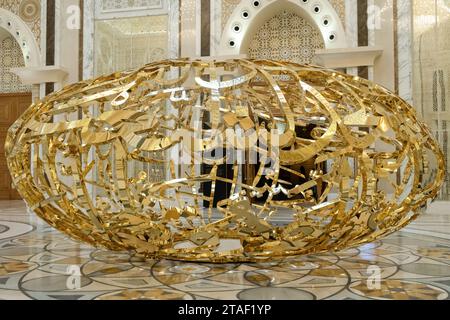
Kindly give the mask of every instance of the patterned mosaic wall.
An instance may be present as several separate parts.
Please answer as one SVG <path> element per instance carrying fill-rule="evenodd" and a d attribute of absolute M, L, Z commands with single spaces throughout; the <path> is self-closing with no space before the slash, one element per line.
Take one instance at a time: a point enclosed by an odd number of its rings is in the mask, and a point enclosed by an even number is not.
<path fill-rule="evenodd" d="M 250 45 L 248 54 L 250 58 L 260 58 L 290 61 L 300 63 L 311 63 L 317 49 L 324 49 L 324 44 L 321 34 L 316 28 L 311 25 L 304 19 L 296 14 L 284 11 L 267 21 L 259 30 L 253 38 Z"/>
<path fill-rule="evenodd" d="M 10 72 L 10 69 L 16 67 L 21 67 L 25 66 L 22 52 L 19 45 L 12 36 L 9 36 L 0 41 L 0 93 L 31 92 L 31 87 L 22 85 L 20 79 L 14 73 Z"/>
<path fill-rule="evenodd" d="M 28 25 L 35 36 L 38 45 L 40 45 L 41 27 L 40 22 L 41 6 L 39 0 L 0 0 L 0 8 L 2 8 L 12 12 L 13 13 L 18 16 Z"/>
<path fill-rule="evenodd" d="M 238 6 L 241 1 L 242 0 L 222 0 L 222 9 L 221 7 L 222 15 L 221 20 L 222 26 L 222 30 L 226 29 L 225 28 L 225 26 L 228 21 L 228 20 L 232 14 L 234 9 Z"/>
<path fill-rule="evenodd" d="M 450 150 L 449 146 L 450 112 L 450 36 L 450 0 L 438 0 L 431 5 L 429 0 L 414 0 L 413 10 L 414 14 L 414 102 L 415 107 L 429 125 L 434 132 L 442 147 L 447 161 L 448 172 L 450 173 Z M 450 199 L 450 185 L 448 176 L 442 195 L 442 199 Z"/>
<path fill-rule="evenodd" d="M 345 29 L 345 18 L 346 20 L 345 11 L 345 0 L 329 0 L 330 4 L 332 5 L 339 17 Z"/>

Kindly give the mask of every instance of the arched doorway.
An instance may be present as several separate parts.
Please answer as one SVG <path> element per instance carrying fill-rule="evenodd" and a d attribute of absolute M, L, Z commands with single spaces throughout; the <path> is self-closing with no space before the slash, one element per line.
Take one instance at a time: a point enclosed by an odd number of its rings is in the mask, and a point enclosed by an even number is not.
<path fill-rule="evenodd" d="M 5 141 L 8 129 L 25 110 L 29 107 L 32 102 L 31 86 L 22 85 L 19 77 L 10 71 L 11 68 L 24 67 L 25 65 L 23 57 L 20 53 L 20 47 L 13 37 L 6 33 L 0 30 L 0 81 L 1 85 L 0 96 L 0 200 L 16 200 L 21 199 L 18 193 L 12 187 L 12 181 L 7 166 L 4 149 Z"/>
<path fill-rule="evenodd" d="M 4 150 L 4 145 L 8 129 L 16 120 L 32 103 L 32 86 L 23 85 L 20 79 L 12 70 L 18 68 L 31 67 L 39 67 L 41 64 L 41 58 L 40 51 L 33 33 L 26 23 L 19 17 L 10 11 L 0 8 L 0 200 L 11 200 L 20 199 L 19 195 L 12 187 L 12 182 L 7 165 Z"/>
<path fill-rule="evenodd" d="M 21 48 L 19 44 L 11 34 L 10 34 L 4 29 L 0 27 L 0 84 L 0 93 L 8 93 L 31 92 L 31 86 L 23 85 L 20 79 L 16 74 L 11 71 L 15 68 L 25 67 L 25 63 Z"/>
<path fill-rule="evenodd" d="M 20 199 L 20 195 L 11 187 L 12 182 L 9 173 L 4 152 L 4 145 L 8 129 L 23 112 L 28 108 L 32 101 L 31 96 L 31 87 L 22 84 L 18 76 L 11 72 L 11 68 L 24 67 L 25 65 L 24 58 L 21 52 L 20 46 L 11 34 L 0 28 L 0 121 L 0 200 L 13 200 Z"/>
<path fill-rule="evenodd" d="M 234 10 L 226 25 L 222 35 L 219 51 L 221 55 L 246 55 L 250 58 L 257 59 L 270 59 L 288 61 L 305 64 L 312 63 L 317 51 L 323 49 L 339 49 L 347 47 L 346 35 L 339 16 L 328 0 L 246 0 L 241 2 Z M 309 173 L 319 170 L 326 173 L 326 164 L 315 165 L 315 158 L 306 162 L 289 168 L 294 171 L 301 173 L 304 178 L 286 173 L 281 179 L 288 182 L 292 185 L 300 185 L 308 180 Z M 243 180 L 251 184 L 257 173 L 257 166 L 248 164 L 243 167 Z M 311 125 L 305 127 L 299 126 L 295 128 L 298 137 L 306 139 L 312 139 L 312 132 L 316 126 Z M 318 199 L 323 191 L 323 186 L 319 183 L 314 190 L 314 196 Z M 283 201 L 288 200 L 284 194 L 274 195 L 273 199 Z M 258 186 L 261 187 L 267 182 L 263 176 Z M 257 200 L 265 202 L 266 195 Z"/>
<path fill-rule="evenodd" d="M 0 8 L 0 29 L 1 29 L 0 33 L 5 34 L 9 34 L 19 45 L 24 61 L 24 65 L 27 67 L 37 67 L 41 66 L 41 57 L 39 47 L 36 41 L 35 37 L 33 33 L 25 22 L 19 17 L 11 12 L 4 9 Z"/>
<path fill-rule="evenodd" d="M 266 21 L 251 38 L 248 48 L 248 57 L 254 59 L 267 59 L 289 61 L 299 63 L 312 63 L 316 50 L 324 49 L 325 45 L 319 30 L 305 19 L 294 12 L 284 10 Z"/>
<path fill-rule="evenodd" d="M 226 25 L 221 38 L 219 52 L 223 55 L 235 55 L 248 54 L 250 49 L 252 40 L 265 24 L 274 17 L 285 12 L 289 14 L 293 14 L 303 19 L 308 25 L 312 26 L 314 31 L 319 33 L 325 49 L 347 48 L 347 41 L 345 31 L 339 16 L 331 5 L 328 0 L 317 0 L 313 1 L 307 0 L 254 0 L 252 1 L 242 1 L 234 10 Z"/>
<path fill-rule="evenodd" d="M 254 34 L 248 36 L 248 45 L 246 45 L 247 56 L 252 59 L 265 59 L 286 61 L 304 64 L 312 63 L 315 56 L 316 50 L 325 49 L 325 43 L 322 35 L 319 29 L 309 20 L 298 14 L 298 11 L 284 9 L 268 19 L 260 25 Z M 315 164 L 314 158 L 306 162 L 295 166 L 290 166 L 289 169 L 299 172 L 303 177 L 308 177 L 310 172 L 316 170 L 326 171 L 325 166 Z M 287 181 L 293 185 L 300 185 L 308 180 L 290 174 L 286 171 L 281 173 L 280 180 Z M 305 139 L 310 139 L 314 126 L 296 127 L 298 137 Z M 244 169 L 244 173 L 246 181 L 253 181 L 256 175 L 257 170 L 257 166 L 253 165 L 246 165 Z M 318 199 L 323 192 L 321 184 L 315 189 L 315 193 Z M 273 197 L 274 200 L 279 200 L 284 201 L 289 199 L 284 195 L 280 194 Z M 258 186 L 261 187 L 267 182 L 263 176 Z M 268 193 L 259 199 L 262 202 L 266 200 Z M 284 184 L 283 187 L 289 187 Z"/>

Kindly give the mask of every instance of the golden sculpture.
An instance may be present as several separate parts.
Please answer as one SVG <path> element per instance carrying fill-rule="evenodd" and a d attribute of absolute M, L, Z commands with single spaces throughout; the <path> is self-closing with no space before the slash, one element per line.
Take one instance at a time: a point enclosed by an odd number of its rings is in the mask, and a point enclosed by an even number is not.
<path fill-rule="evenodd" d="M 435 198 L 444 180 L 444 159 L 438 145 L 426 125 L 417 120 L 415 113 L 407 103 L 387 90 L 366 80 L 311 66 L 263 60 L 193 61 L 180 59 L 149 64 L 138 70 L 119 73 L 71 85 L 31 106 L 9 131 L 6 147 L 9 168 L 16 188 L 32 210 L 51 225 L 76 239 L 114 250 L 132 250 L 147 257 L 214 262 L 259 261 L 287 256 L 339 250 L 373 241 L 402 228 L 417 217 L 428 201 Z"/>

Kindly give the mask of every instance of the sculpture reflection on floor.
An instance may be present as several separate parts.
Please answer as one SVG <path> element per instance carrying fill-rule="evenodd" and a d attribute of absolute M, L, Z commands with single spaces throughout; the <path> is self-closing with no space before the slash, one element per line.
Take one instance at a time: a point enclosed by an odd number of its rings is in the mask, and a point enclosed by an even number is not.
<path fill-rule="evenodd" d="M 6 145 L 8 164 L 16 187 L 31 209 L 51 225 L 76 239 L 114 250 L 133 250 L 148 257 L 217 262 L 254 261 L 347 248 L 375 240 L 402 228 L 417 217 L 428 201 L 436 197 L 444 178 L 444 159 L 437 143 L 425 125 L 418 120 L 412 108 L 397 96 L 369 81 L 316 67 L 262 60 L 197 61 L 174 60 L 153 63 L 141 68 L 71 85 L 33 105 L 10 129 Z M 217 183 L 228 183 L 230 194 L 214 204 Z M 316 169 L 307 172 L 298 171 L 298 165 L 313 160 Z M 221 176 L 219 167 L 225 164 L 232 166 L 232 177 Z M 251 163 L 257 165 L 254 177 L 248 178 L 244 168 Z M 287 175 L 304 181 L 298 185 L 282 178 Z M 301 136 L 302 129 L 313 126 L 308 137 Z M 166 179 L 154 178 L 159 167 Z M 206 174 L 201 172 L 202 164 L 211 168 Z M 210 192 L 204 192 L 205 183 L 210 185 Z"/>

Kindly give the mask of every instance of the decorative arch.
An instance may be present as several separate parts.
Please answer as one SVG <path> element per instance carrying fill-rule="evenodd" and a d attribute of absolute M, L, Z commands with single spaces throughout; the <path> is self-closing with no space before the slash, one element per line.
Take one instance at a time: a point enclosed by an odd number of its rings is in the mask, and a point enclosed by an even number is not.
<path fill-rule="evenodd" d="M 41 66 L 41 56 L 39 48 L 34 36 L 31 30 L 21 18 L 9 11 L 4 9 L 0 8 L 0 27 L 10 34 L 17 42 L 20 46 L 24 57 L 25 67 L 37 67 Z"/>
<path fill-rule="evenodd" d="M 247 53 L 252 37 L 258 29 L 269 19 L 284 10 L 296 13 L 318 29 L 322 36 L 326 50 L 327 49 L 347 48 L 347 41 L 345 31 L 338 15 L 328 0 L 243 0 L 234 10 L 226 25 L 222 35 L 219 49 L 220 55 L 238 55 Z"/>

